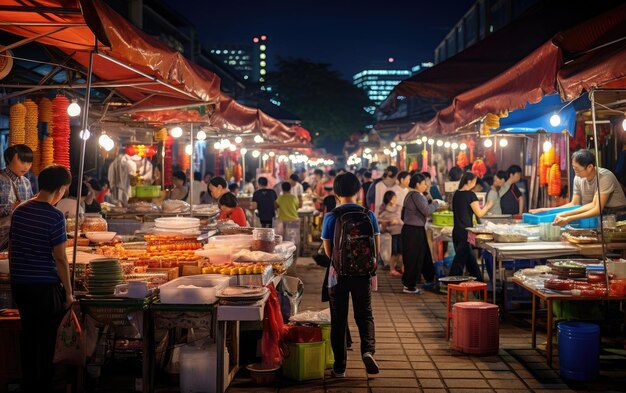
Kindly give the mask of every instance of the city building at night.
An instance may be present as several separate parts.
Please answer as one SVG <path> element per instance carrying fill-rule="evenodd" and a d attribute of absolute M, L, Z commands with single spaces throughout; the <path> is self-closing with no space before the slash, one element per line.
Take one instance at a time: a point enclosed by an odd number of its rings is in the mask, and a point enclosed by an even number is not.
<path fill-rule="evenodd" d="M 391 67 L 389 63 L 384 66 L 374 67 L 360 71 L 353 76 L 353 84 L 358 87 L 366 90 L 369 98 L 375 105 L 365 108 L 366 111 L 373 114 L 375 109 L 389 94 L 398 83 L 412 75 L 412 71 L 407 67 Z"/>

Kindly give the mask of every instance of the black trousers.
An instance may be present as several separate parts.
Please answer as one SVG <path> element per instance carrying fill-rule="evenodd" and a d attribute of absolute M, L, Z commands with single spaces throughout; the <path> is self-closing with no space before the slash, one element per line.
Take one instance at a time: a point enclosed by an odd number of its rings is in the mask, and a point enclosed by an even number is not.
<path fill-rule="evenodd" d="M 352 294 L 352 301 L 354 318 L 358 328 L 361 342 L 361 356 L 367 352 L 375 354 L 375 328 L 371 303 L 371 288 L 369 275 L 363 277 L 339 277 L 338 282 L 333 288 L 329 288 L 331 319 L 331 344 L 335 358 L 334 369 L 337 372 L 345 372 L 347 356 L 347 332 L 349 299 Z"/>
<path fill-rule="evenodd" d="M 19 310 L 22 330 L 20 343 L 21 353 L 22 376 L 23 380 L 22 391 L 29 392 L 53 392 L 54 367 L 53 360 L 56 340 L 57 330 L 64 316 L 65 291 L 60 284 L 12 284 L 12 295 Z"/>
<path fill-rule="evenodd" d="M 451 276 L 462 276 L 466 265 L 470 275 L 475 277 L 479 281 L 483 281 L 483 277 L 475 257 L 474 252 L 471 247 L 466 238 L 455 237 L 453 233 L 453 242 L 455 250 L 455 254 L 449 274 Z"/>
<path fill-rule="evenodd" d="M 434 281 L 434 267 L 431 254 L 426 235 L 425 227 L 421 226 L 403 225 L 401 234 L 402 240 L 402 252 L 404 268 L 404 273 L 402 277 L 403 286 L 414 289 L 423 274 L 425 283 Z"/>

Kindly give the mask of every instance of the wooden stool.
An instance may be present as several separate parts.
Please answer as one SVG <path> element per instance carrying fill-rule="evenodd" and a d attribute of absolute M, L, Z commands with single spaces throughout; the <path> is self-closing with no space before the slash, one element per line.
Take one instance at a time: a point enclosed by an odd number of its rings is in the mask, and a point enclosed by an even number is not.
<path fill-rule="evenodd" d="M 450 320 L 452 317 L 451 299 L 451 295 L 452 291 L 456 291 L 463 292 L 464 296 L 464 301 L 469 301 L 469 293 L 476 291 L 482 291 L 483 293 L 484 302 L 487 302 L 488 298 L 487 291 L 487 284 L 480 282 L 469 281 L 456 284 L 448 284 L 447 289 L 447 308 L 446 331 L 446 340 L 449 340 L 450 330 Z"/>

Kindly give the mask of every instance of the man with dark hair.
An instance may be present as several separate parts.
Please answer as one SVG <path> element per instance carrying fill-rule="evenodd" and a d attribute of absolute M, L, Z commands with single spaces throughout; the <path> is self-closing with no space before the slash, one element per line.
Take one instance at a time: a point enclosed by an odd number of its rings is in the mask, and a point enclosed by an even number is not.
<path fill-rule="evenodd" d="M 4 158 L 7 166 L 4 170 L 0 171 L 0 250 L 5 250 L 8 246 L 8 240 L 11 215 L 17 206 L 21 203 L 31 198 L 33 195 L 30 181 L 25 176 L 32 166 L 33 156 L 32 150 L 27 145 L 19 144 L 7 148 L 4 153 Z"/>
<path fill-rule="evenodd" d="M 331 375 L 336 378 L 342 378 L 346 377 L 347 355 L 346 349 L 349 302 L 351 296 L 352 300 L 354 318 L 359 330 L 361 357 L 368 374 L 379 374 L 379 368 L 374 358 L 375 348 L 375 327 L 371 301 L 371 279 L 370 275 L 355 276 L 341 275 L 334 268 L 335 261 L 328 266 L 324 286 L 329 295 L 331 315 L 331 343 L 335 359 Z M 348 172 L 337 176 L 334 181 L 333 189 L 335 194 L 338 198 L 341 206 L 325 215 L 323 223 L 322 236 L 324 251 L 330 258 L 333 254 L 333 248 L 342 246 L 335 243 L 335 230 L 341 230 L 341 225 L 336 225 L 338 221 L 343 219 L 343 214 L 349 214 L 354 212 L 358 209 L 367 211 L 374 238 L 374 255 L 378 254 L 380 247 L 380 233 L 377 220 L 373 213 L 364 209 L 357 204 L 357 196 L 361 189 L 361 185 L 356 175 Z M 349 209 L 342 212 L 338 209 Z"/>
<path fill-rule="evenodd" d="M 386 191 L 393 191 L 398 197 L 397 203 L 402 207 L 404 200 L 401 200 L 401 195 L 406 195 L 403 189 L 399 186 L 397 182 L 398 168 L 390 164 L 386 169 L 385 174 L 383 180 L 375 185 L 375 198 L 374 211 L 377 215 L 381 207 L 383 198 Z"/>
<path fill-rule="evenodd" d="M 575 220 L 592 217 L 600 215 L 600 205 L 602 205 L 602 214 L 615 214 L 618 220 L 626 219 L 626 197 L 616 177 L 610 170 L 603 168 L 596 168 L 595 157 L 592 152 L 587 149 L 581 149 L 572 154 L 572 168 L 575 173 L 572 201 L 564 206 L 572 206 L 582 204 L 580 208 L 557 214 L 554 224 L 563 226 Z M 598 188 L 596 170 L 597 169 L 600 180 L 600 197 L 598 200 L 597 193 Z"/>
<path fill-rule="evenodd" d="M 228 184 L 224 178 L 217 176 L 219 177 L 212 177 L 209 182 L 208 190 L 212 197 L 217 201 L 221 196 L 227 192 L 229 192 L 228 188 Z"/>
<path fill-rule="evenodd" d="M 281 185 L 282 192 L 280 196 L 276 199 L 276 205 L 279 211 L 278 218 L 282 221 L 298 221 L 299 217 L 297 211 L 299 207 L 299 202 L 297 197 L 291 193 L 291 184 L 288 182 L 282 182 Z"/>
<path fill-rule="evenodd" d="M 524 211 L 525 203 L 523 194 L 518 187 L 517 184 L 522 178 L 522 170 L 520 166 L 516 165 L 512 165 L 507 169 L 508 179 L 502 186 L 499 191 L 502 214 L 521 215 Z"/>
<path fill-rule="evenodd" d="M 256 208 L 258 212 L 259 219 L 263 228 L 272 228 L 272 222 L 275 215 L 275 203 L 278 197 L 275 191 L 268 187 L 268 181 L 266 177 L 259 177 L 257 181 L 259 189 L 255 191 L 252 198 L 252 202 L 256 204 Z"/>
<path fill-rule="evenodd" d="M 315 195 L 320 196 L 322 195 L 324 190 L 323 187 L 323 178 L 324 172 L 320 169 L 318 168 L 313 171 L 313 179 L 311 183 L 312 190 Z"/>
<path fill-rule="evenodd" d="M 39 194 L 17 207 L 13 213 L 10 235 L 10 248 L 9 261 L 12 296 L 20 312 L 21 335 L 20 339 L 23 384 L 22 391 L 29 392 L 46 392 L 51 391 L 54 373 L 53 359 L 57 330 L 65 312 L 73 302 L 68 262 L 66 252 L 66 230 L 64 214 L 53 206 L 61 199 L 71 181 L 71 175 L 67 169 L 59 165 L 50 165 L 39 174 Z"/>

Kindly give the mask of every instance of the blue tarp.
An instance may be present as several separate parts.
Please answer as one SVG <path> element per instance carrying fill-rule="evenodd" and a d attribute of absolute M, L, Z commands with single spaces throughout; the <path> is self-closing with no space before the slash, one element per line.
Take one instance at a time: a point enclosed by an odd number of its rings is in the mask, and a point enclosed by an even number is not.
<path fill-rule="evenodd" d="M 576 113 L 577 109 L 590 108 L 590 103 L 586 94 L 578 98 L 572 103 L 562 102 L 558 94 L 545 96 L 540 102 L 533 104 L 529 104 L 525 108 L 510 112 L 508 117 L 500 119 L 500 127 L 494 132 L 504 131 L 511 133 L 535 133 L 541 130 L 551 133 L 560 133 L 565 129 L 573 136 L 575 129 Z M 561 119 L 561 124 L 556 127 L 551 126 L 549 119 L 554 113 L 558 113 Z"/>

